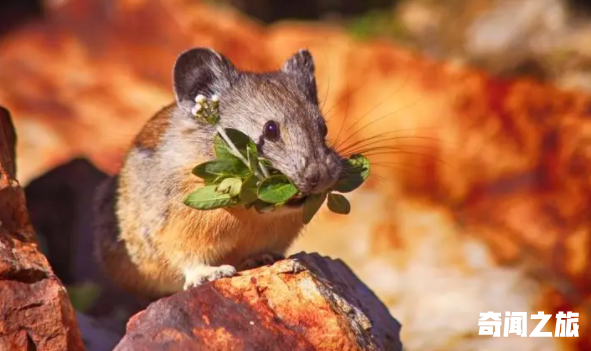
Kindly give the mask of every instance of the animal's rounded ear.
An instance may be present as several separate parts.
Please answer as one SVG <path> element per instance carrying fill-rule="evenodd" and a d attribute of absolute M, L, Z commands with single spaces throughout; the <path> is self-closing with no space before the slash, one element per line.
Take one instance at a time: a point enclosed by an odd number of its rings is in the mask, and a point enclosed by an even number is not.
<path fill-rule="evenodd" d="M 315 68 L 314 63 L 313 57 L 309 51 L 305 49 L 301 49 L 286 61 L 282 67 L 282 71 L 289 73 L 301 74 L 314 75 Z"/>
<path fill-rule="evenodd" d="M 317 94 L 317 88 L 314 73 L 315 75 L 315 69 L 314 60 L 310 52 L 305 49 L 301 49 L 285 62 L 281 70 L 282 71 L 295 77 L 298 83 L 306 95 L 312 102 L 316 104 L 318 103 Z"/>
<path fill-rule="evenodd" d="M 207 48 L 194 48 L 181 53 L 176 60 L 173 70 L 173 87 L 176 99 L 178 103 L 185 101 L 193 101 L 198 94 L 209 96 L 222 93 L 230 87 L 238 74 L 237 71 L 230 61 L 222 55 L 211 49 Z"/>

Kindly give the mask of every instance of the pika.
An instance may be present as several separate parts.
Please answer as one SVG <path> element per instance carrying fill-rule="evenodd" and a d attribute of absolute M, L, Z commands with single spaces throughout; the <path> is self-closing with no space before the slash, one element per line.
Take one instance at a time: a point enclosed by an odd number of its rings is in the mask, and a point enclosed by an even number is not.
<path fill-rule="evenodd" d="M 291 57 L 275 72 L 257 73 L 239 70 L 222 54 L 207 48 L 193 48 L 180 54 L 175 61 L 172 74 L 175 101 L 160 110 L 140 130 L 126 154 L 121 170 L 101 184 L 97 189 L 94 208 L 96 256 L 106 275 L 117 285 L 137 296 L 152 300 L 220 278 L 234 276 L 237 271 L 271 263 L 284 257 L 287 250 L 303 229 L 302 208 L 306 195 L 323 192 L 336 183 L 343 172 L 342 159 L 326 142 L 328 129 L 319 107 L 313 57 L 307 50 L 300 50 Z M 215 128 L 195 118 L 191 112 L 197 95 L 217 96 L 219 100 L 220 127 L 240 130 L 256 142 L 259 153 L 272 162 L 274 167 L 289 177 L 304 196 L 273 212 L 260 214 L 253 208 L 227 208 L 205 211 L 191 209 L 183 203 L 187 195 L 203 184 L 191 171 L 196 165 L 214 158 L 213 141 L 216 134 Z"/>

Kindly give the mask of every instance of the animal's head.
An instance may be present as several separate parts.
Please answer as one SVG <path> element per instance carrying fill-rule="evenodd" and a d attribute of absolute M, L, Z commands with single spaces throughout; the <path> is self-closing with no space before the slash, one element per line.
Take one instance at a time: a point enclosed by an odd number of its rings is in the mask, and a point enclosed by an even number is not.
<path fill-rule="evenodd" d="M 224 56 L 210 49 L 198 48 L 186 51 L 179 56 L 174 67 L 174 89 L 178 105 L 186 111 L 187 118 L 191 118 L 190 108 L 195 104 L 195 97 L 200 94 L 210 98 L 214 94 L 220 97 L 220 125 L 224 128 L 232 128 L 240 130 L 256 142 L 260 154 L 271 161 L 276 168 L 291 179 L 303 194 L 320 193 L 332 186 L 341 175 L 341 157 L 326 144 L 327 125 L 319 108 L 313 58 L 307 50 L 301 50 L 287 60 L 279 70 L 266 73 L 256 73 L 240 71 Z M 303 201 L 297 201 L 292 205 L 300 205 Z"/>

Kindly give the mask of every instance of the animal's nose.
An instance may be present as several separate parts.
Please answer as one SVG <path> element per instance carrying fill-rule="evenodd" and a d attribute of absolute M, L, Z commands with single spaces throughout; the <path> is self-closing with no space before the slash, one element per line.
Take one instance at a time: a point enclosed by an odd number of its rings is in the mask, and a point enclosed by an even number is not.
<path fill-rule="evenodd" d="M 310 192 L 315 193 L 319 193 L 325 190 L 329 184 L 329 179 L 327 167 L 318 163 L 314 163 L 309 165 L 305 171 L 304 178 L 306 182 L 306 187 Z"/>
<path fill-rule="evenodd" d="M 320 173 L 317 171 L 311 171 L 313 172 L 308 172 L 308 174 L 306 176 L 306 180 L 311 188 L 315 188 L 318 184 L 320 180 Z"/>

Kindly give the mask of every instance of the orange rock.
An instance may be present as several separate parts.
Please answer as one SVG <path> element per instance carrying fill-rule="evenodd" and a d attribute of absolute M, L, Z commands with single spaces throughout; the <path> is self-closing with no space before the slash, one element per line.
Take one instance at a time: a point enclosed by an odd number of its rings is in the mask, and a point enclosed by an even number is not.
<path fill-rule="evenodd" d="M 60 350 L 76 351 L 84 349 L 70 302 L 66 291 L 59 280 L 53 273 L 45 257 L 38 251 L 33 231 L 30 224 L 22 190 L 15 178 L 14 151 L 15 133 L 10 116 L 5 109 L 0 108 L 0 297 L 0 350 Z"/>
<path fill-rule="evenodd" d="M 301 253 L 271 266 L 242 272 L 237 277 L 222 279 L 157 301 L 130 319 L 127 334 L 115 350 L 182 350 L 197 349 L 205 351 L 222 350 L 227 351 L 236 350 L 351 351 L 358 350 L 393 351 L 402 349 L 399 337 L 400 325 L 371 291 L 341 262 L 322 257 L 316 254 L 309 255 Z"/>

